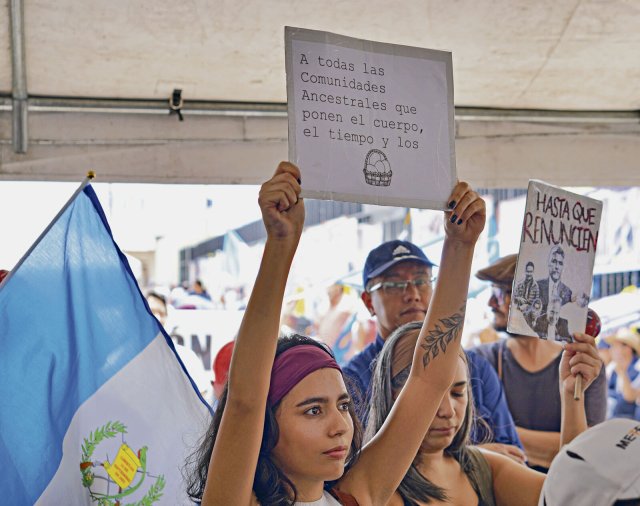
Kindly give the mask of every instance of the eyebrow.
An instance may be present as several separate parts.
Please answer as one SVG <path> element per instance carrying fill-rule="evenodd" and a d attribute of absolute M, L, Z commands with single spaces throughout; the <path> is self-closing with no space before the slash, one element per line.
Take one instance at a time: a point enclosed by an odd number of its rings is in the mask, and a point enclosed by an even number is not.
<path fill-rule="evenodd" d="M 458 387 L 465 386 L 467 385 L 467 381 L 465 379 L 464 381 L 460 381 L 452 385 L 453 388 Z"/>
<path fill-rule="evenodd" d="M 296 405 L 296 407 L 299 407 L 311 404 L 321 403 L 322 404 L 328 404 L 330 400 L 326 397 L 313 397 L 304 400 Z M 338 401 L 350 399 L 349 394 L 345 392 L 338 399 Z"/>

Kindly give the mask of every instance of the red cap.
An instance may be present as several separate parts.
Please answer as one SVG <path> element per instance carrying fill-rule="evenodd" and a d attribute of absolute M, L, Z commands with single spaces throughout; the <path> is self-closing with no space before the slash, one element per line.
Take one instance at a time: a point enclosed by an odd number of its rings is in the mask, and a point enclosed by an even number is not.
<path fill-rule="evenodd" d="M 601 330 L 601 321 L 599 316 L 592 308 L 588 308 L 586 328 L 585 333 L 593 337 L 597 337 Z"/>
<path fill-rule="evenodd" d="M 218 352 L 213 361 L 212 366 L 214 377 L 214 381 L 218 384 L 224 384 L 227 379 L 234 346 L 234 340 L 225 344 Z"/>

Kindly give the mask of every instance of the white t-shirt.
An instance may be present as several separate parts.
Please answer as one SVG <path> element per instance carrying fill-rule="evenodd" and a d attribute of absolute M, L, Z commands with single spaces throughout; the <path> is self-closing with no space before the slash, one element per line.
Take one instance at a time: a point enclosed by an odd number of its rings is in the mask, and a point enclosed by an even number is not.
<path fill-rule="evenodd" d="M 311 502 L 296 502 L 294 506 L 341 506 L 339 502 L 328 492 L 324 491 L 322 496 L 319 500 Z"/>

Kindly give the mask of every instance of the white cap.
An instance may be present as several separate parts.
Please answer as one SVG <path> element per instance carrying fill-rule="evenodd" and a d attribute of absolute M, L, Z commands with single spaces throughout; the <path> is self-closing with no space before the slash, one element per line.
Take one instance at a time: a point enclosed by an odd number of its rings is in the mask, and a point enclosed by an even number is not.
<path fill-rule="evenodd" d="M 539 506 L 582 506 L 587 505 L 610 506 L 617 500 L 640 499 L 640 422 L 628 419 L 611 419 L 587 430 L 561 449 L 551 464 L 539 501 Z"/>

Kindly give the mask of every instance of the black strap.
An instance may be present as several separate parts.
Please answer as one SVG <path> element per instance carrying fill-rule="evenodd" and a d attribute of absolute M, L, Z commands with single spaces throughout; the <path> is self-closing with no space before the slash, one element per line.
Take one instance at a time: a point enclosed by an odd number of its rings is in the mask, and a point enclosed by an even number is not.
<path fill-rule="evenodd" d="M 503 377 L 503 356 L 505 341 L 506 340 L 502 339 L 499 344 L 498 350 L 497 367 L 497 371 L 499 379 L 502 383 Z"/>

